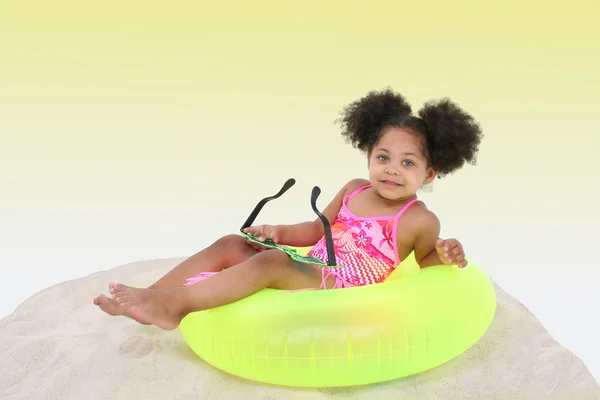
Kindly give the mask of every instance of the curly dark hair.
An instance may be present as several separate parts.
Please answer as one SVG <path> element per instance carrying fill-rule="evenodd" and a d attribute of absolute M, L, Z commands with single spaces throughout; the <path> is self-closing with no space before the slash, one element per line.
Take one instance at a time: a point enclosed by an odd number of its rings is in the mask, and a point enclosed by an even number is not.
<path fill-rule="evenodd" d="M 342 135 L 356 148 L 369 154 L 381 136 L 384 129 L 390 127 L 403 128 L 421 137 L 423 141 L 423 152 L 427 158 L 429 164 L 437 173 L 439 177 L 447 175 L 461 168 L 465 162 L 475 165 L 479 145 L 483 136 L 479 125 L 472 117 L 449 99 L 445 98 L 440 100 L 427 102 L 418 112 L 419 117 L 411 115 L 411 107 L 402 95 L 389 89 L 381 91 L 371 91 L 365 96 L 347 105 L 341 112 L 341 118 L 335 122 L 341 122 L 342 128 Z"/>

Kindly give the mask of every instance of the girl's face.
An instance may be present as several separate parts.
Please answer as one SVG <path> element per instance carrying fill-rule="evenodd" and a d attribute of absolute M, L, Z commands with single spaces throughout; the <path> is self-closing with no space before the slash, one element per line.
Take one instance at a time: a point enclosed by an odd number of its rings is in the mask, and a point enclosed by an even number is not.
<path fill-rule="evenodd" d="M 428 166 L 427 160 L 422 150 L 422 138 L 404 129 L 393 127 L 385 128 L 379 140 L 373 148 L 368 158 L 369 179 L 375 194 L 387 200 L 394 201 L 403 201 L 412 198 L 423 184 L 431 183 L 436 175 L 435 171 Z"/>

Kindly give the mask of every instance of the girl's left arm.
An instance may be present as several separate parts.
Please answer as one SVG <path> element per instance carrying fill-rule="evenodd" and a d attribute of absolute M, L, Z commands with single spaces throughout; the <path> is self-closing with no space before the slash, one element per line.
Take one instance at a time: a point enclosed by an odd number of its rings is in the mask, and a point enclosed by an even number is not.
<path fill-rule="evenodd" d="M 445 264 L 457 265 L 464 268 L 467 264 L 462 246 L 458 240 L 454 239 L 443 239 L 439 238 L 440 230 L 440 224 L 439 220 L 435 214 L 427 210 L 423 215 L 419 225 L 419 229 L 415 239 L 414 250 L 416 260 L 421 268 L 425 268 L 431 266 Z"/>

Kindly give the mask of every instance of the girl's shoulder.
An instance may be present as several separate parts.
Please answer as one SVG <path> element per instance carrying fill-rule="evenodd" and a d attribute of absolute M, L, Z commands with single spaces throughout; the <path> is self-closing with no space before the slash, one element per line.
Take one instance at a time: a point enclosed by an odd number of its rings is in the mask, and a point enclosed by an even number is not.
<path fill-rule="evenodd" d="M 370 181 L 366 179 L 362 178 L 354 178 L 352 179 L 346 183 L 342 189 L 343 194 L 343 198 L 345 198 L 352 195 L 359 190 L 366 187 L 370 185 Z"/>
<path fill-rule="evenodd" d="M 418 200 L 406 210 L 400 219 L 405 232 L 409 232 L 414 235 L 418 235 L 423 232 L 432 231 L 439 231 L 440 227 L 440 220 L 434 212 L 427 208 L 426 204 L 422 200 Z"/>
<path fill-rule="evenodd" d="M 429 209 L 425 203 L 421 200 L 416 200 L 411 206 L 406 209 L 403 216 L 414 221 L 415 223 L 420 224 L 425 224 L 434 222 L 438 219 L 434 212 Z"/>
<path fill-rule="evenodd" d="M 371 184 L 369 180 L 364 178 L 354 178 L 349 181 L 346 186 L 350 193 L 356 190 L 370 185 Z"/>

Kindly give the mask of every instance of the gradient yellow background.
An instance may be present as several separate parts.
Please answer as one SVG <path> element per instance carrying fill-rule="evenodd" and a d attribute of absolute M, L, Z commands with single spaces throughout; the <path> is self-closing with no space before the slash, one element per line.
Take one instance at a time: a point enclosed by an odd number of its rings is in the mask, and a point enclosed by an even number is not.
<path fill-rule="evenodd" d="M 598 7 L 592 1 L 554 2 L 396 2 L 301 1 L 295 2 L 122 2 L 7 1 L 0 4 L 0 259 L 4 279 L 0 280 L 1 314 L 6 316 L 25 298 L 52 284 L 141 259 L 190 255 L 223 234 L 236 231 L 260 198 L 276 192 L 288 176 L 299 182 L 285 197 L 266 206 L 258 221 L 279 223 L 313 219 L 308 197 L 314 184 L 323 189 L 319 204 L 323 207 L 348 179 L 366 175 L 366 159 L 343 141 L 334 122 L 343 106 L 372 90 L 391 86 L 409 98 L 416 112 L 426 99 L 449 96 L 477 118 L 485 132 L 478 163 L 435 183 L 434 192 L 421 195 L 443 222 L 442 235 L 460 238 L 469 257 L 485 268 L 495 282 L 526 305 L 558 340 L 581 357 L 598 380 L 600 369 L 597 278 L 598 170 L 598 98 L 600 86 Z"/>

